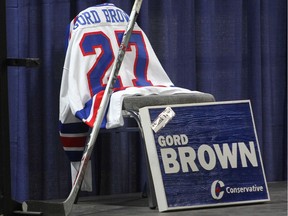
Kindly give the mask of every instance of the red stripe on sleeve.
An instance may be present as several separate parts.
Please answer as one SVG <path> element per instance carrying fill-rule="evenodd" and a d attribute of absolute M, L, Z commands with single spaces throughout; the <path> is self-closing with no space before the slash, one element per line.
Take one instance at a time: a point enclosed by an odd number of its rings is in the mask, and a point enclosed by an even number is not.
<path fill-rule="evenodd" d="M 86 136 L 82 137 L 64 137 L 60 136 L 61 144 L 62 142 L 63 147 L 84 147 L 86 142 Z"/>
<path fill-rule="evenodd" d="M 100 91 L 98 94 L 97 92 L 96 98 L 94 104 L 93 115 L 90 121 L 84 122 L 91 127 L 93 127 L 94 123 L 96 119 L 97 115 L 100 105 L 100 103 L 101 103 L 104 92 L 104 90 Z"/>

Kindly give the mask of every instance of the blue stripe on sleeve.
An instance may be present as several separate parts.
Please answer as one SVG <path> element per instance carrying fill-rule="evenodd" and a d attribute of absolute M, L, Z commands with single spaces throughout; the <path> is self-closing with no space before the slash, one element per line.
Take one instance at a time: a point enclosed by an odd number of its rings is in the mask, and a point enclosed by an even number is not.
<path fill-rule="evenodd" d="M 89 126 L 84 123 L 81 122 L 75 123 L 62 124 L 60 120 L 59 122 L 59 131 L 62 133 L 69 134 L 86 133 L 89 131 Z"/>

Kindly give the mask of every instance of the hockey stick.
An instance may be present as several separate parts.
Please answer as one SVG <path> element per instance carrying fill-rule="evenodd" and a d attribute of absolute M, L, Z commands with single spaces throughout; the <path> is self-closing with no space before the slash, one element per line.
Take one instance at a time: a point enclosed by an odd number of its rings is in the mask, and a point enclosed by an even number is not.
<path fill-rule="evenodd" d="M 71 211 L 74 203 L 77 198 L 78 193 L 81 187 L 82 181 L 83 181 L 88 162 L 89 162 L 100 128 L 102 122 L 109 103 L 110 97 L 113 91 L 114 84 L 116 81 L 128 44 L 131 35 L 142 4 L 142 0 L 135 0 L 129 19 L 127 27 L 123 35 L 122 41 L 119 48 L 117 58 L 114 62 L 111 73 L 100 104 L 95 122 L 92 130 L 90 134 L 89 140 L 83 153 L 78 173 L 70 193 L 68 197 L 65 201 L 61 203 L 57 203 L 37 201 L 27 201 L 23 203 L 23 211 L 30 212 L 42 212 L 45 216 L 51 215 L 55 216 L 59 215 L 63 215 L 67 216 Z"/>

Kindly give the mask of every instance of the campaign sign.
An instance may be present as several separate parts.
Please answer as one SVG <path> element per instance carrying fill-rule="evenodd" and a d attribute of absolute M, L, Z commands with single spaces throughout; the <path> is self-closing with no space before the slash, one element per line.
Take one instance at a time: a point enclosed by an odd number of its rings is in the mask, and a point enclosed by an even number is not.
<path fill-rule="evenodd" d="M 250 101 L 235 101 L 179 105 L 147 107 L 140 109 L 140 116 L 144 134 L 147 152 L 153 180 L 159 211 L 164 211 L 191 208 L 208 207 L 269 201 L 270 199 L 255 128 Z"/>

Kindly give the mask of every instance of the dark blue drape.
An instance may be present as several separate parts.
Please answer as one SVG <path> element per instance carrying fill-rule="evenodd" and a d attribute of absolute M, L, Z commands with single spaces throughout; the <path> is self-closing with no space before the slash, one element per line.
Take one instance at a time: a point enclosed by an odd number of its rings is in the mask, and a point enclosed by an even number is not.
<path fill-rule="evenodd" d="M 287 4 L 286 0 L 233 0 L 186 0 L 181 2 L 169 0 L 161 1 L 144 0 L 138 21 L 150 40 L 163 66 L 175 85 L 195 90 L 212 93 L 217 101 L 251 99 L 261 151 L 268 181 L 281 181 L 287 178 L 287 70 L 286 30 Z M 85 0 L 71 2 L 67 0 L 7 0 L 7 19 L 8 57 L 40 57 L 42 66 L 35 68 L 8 68 L 9 76 L 9 97 L 12 179 L 12 193 L 14 198 L 20 201 L 28 199 L 53 199 L 66 197 L 70 190 L 70 171 L 69 163 L 61 147 L 58 136 L 58 101 L 62 70 L 65 54 L 65 31 L 70 18 L 86 7 L 105 1 Z M 140 191 L 143 185 L 145 175 L 142 154 L 142 149 L 138 143 L 139 135 L 113 134 L 101 134 L 97 142 L 93 164 L 95 171 L 95 194 L 119 193 Z M 129 14 L 134 1 L 111 1 Z"/>

